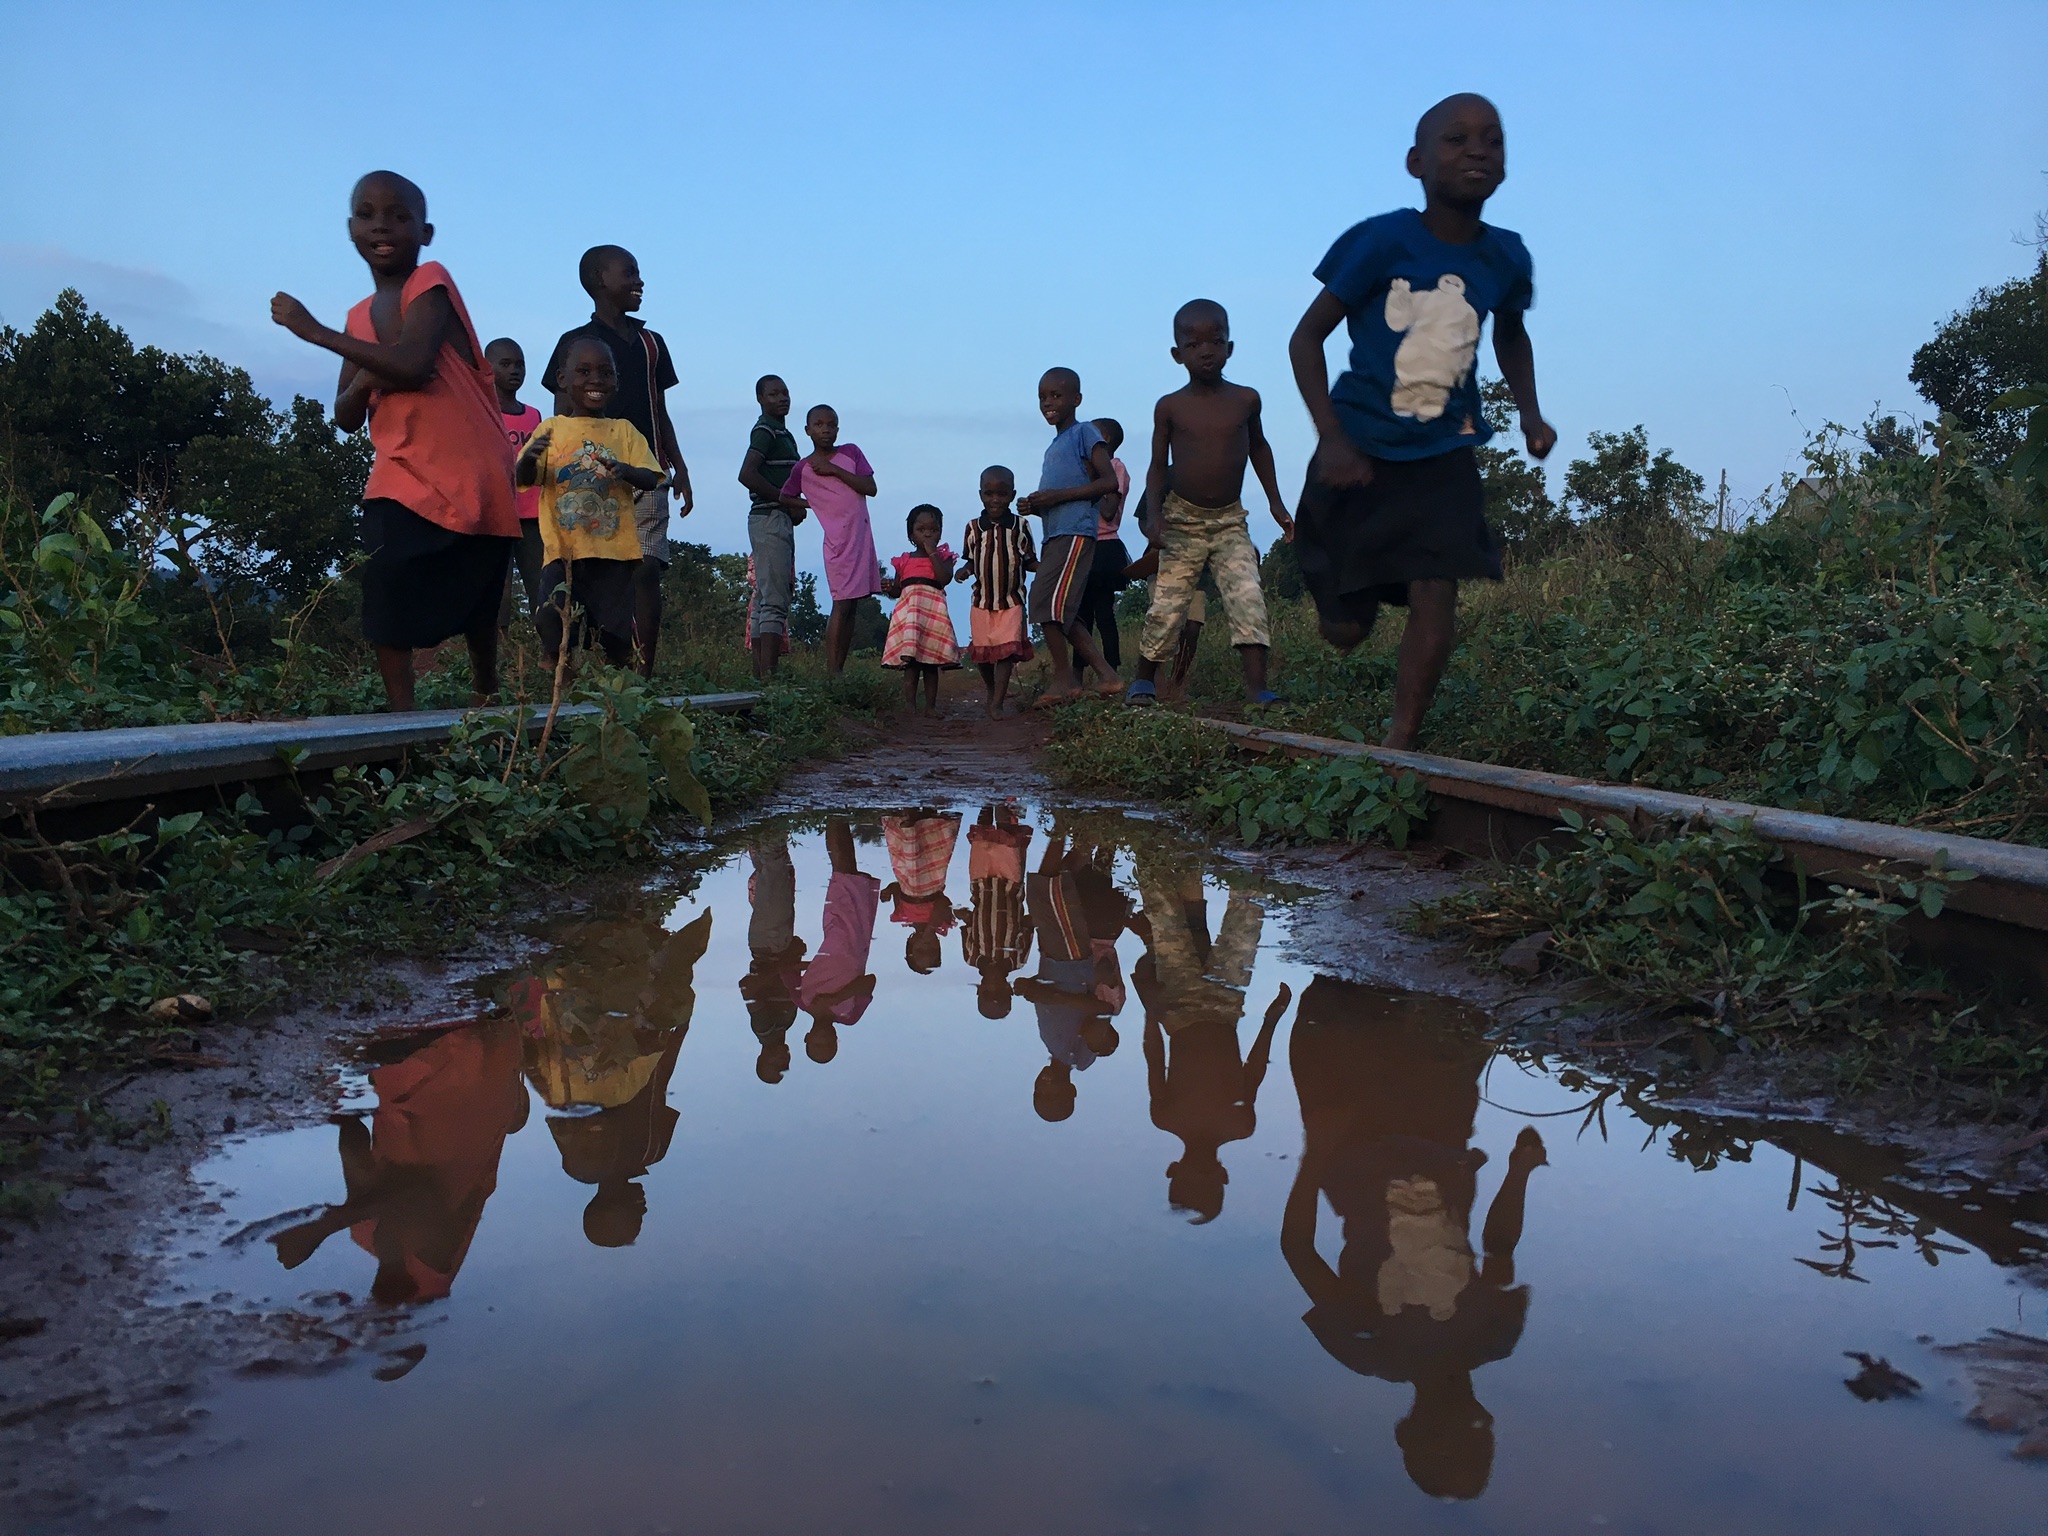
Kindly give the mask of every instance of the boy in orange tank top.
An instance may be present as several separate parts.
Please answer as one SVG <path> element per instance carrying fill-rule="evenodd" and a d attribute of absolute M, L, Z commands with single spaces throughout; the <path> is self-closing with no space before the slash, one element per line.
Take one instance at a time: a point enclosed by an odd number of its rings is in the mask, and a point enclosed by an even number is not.
<path fill-rule="evenodd" d="M 392 711 L 415 708 L 413 652 L 462 634 L 468 643 L 477 704 L 497 692 L 497 612 L 511 554 L 520 532 L 512 484 L 513 457 L 500 417 L 493 373 L 453 279 L 439 263 L 418 260 L 433 235 L 421 189 L 393 171 L 375 171 L 359 179 L 350 196 L 349 235 L 376 280 L 373 295 L 352 308 L 342 332 L 321 325 L 300 301 L 280 291 L 271 302 L 272 319 L 296 335 L 343 358 L 333 417 L 348 432 L 368 422 L 375 456 L 362 504 L 363 542 L 371 558 L 362 569 L 364 637 L 373 645 Z"/>

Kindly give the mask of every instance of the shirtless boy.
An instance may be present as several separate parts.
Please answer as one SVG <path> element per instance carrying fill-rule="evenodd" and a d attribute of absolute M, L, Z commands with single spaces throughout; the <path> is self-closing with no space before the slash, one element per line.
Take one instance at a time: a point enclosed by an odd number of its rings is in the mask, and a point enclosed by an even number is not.
<path fill-rule="evenodd" d="M 1485 316 L 1493 314 L 1495 359 L 1515 399 L 1530 455 L 1540 461 L 1557 441 L 1538 408 L 1531 343 L 1523 317 L 1532 300 L 1531 259 L 1519 236 L 1481 221 L 1484 204 L 1505 178 L 1504 134 L 1496 108 L 1482 96 L 1461 93 L 1437 103 L 1420 119 L 1405 166 L 1423 185 L 1426 205 L 1366 219 L 1340 236 L 1315 272 L 1323 288 L 1298 324 L 1288 346 L 1295 377 L 1320 439 L 1300 499 L 1299 563 L 1326 639 L 1347 652 L 1366 638 L 1383 603 L 1407 607 L 1387 747 L 1412 748 L 1454 645 L 1458 580 L 1501 578 L 1498 551 L 1483 514 L 1484 492 L 1475 452 L 1490 436 L 1473 367 Z M 1349 367 L 1332 387 L 1322 349 L 1338 323 L 1349 323 Z"/>
<path fill-rule="evenodd" d="M 1247 515 L 1240 501 L 1247 464 L 1256 472 L 1284 538 L 1293 538 L 1293 524 L 1279 492 L 1272 452 L 1261 427 L 1261 400 L 1256 390 L 1226 381 L 1221 374 L 1233 351 L 1226 311 L 1212 300 L 1193 300 L 1175 313 L 1173 358 L 1189 370 L 1189 385 L 1160 399 L 1155 409 L 1153 446 L 1144 499 L 1144 522 L 1154 546 L 1131 570 L 1153 576 L 1137 678 L 1129 692 L 1130 704 L 1157 703 L 1156 677 L 1160 664 L 1171 659 L 1181 643 L 1183 624 L 1205 568 L 1213 569 L 1243 670 L 1247 698 L 1260 705 L 1278 701 L 1267 685 L 1269 634 L 1257 552 L 1247 530 Z"/>

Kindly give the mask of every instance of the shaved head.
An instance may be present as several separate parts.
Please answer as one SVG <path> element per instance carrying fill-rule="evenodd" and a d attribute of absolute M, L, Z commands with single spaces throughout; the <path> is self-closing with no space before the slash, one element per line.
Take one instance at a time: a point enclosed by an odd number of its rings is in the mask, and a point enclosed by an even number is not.
<path fill-rule="evenodd" d="M 1498 122 L 1500 114 L 1489 99 L 1475 93 L 1463 92 L 1448 96 L 1427 110 L 1417 122 L 1415 141 L 1417 148 L 1425 145 L 1433 136 L 1445 118 L 1463 108 L 1474 106 L 1481 108 Z"/>
<path fill-rule="evenodd" d="M 1224 336 L 1228 337 L 1229 325 L 1227 312 L 1221 304 L 1209 299 L 1195 299 L 1181 306 L 1173 317 L 1173 331 L 1177 340 L 1198 325 L 1211 324 L 1220 325 Z"/>
<path fill-rule="evenodd" d="M 1080 380 L 1077 371 L 1064 367 L 1055 367 L 1047 370 L 1041 377 L 1040 388 L 1052 387 L 1078 393 L 1080 389 Z"/>
<path fill-rule="evenodd" d="M 350 200 L 351 207 L 366 189 L 374 185 L 381 190 L 396 191 L 412 208 L 419 221 L 423 224 L 427 221 L 427 206 L 423 191 L 407 178 L 389 170 L 377 170 L 360 177 L 352 189 Z"/>
<path fill-rule="evenodd" d="M 608 345 L 596 337 L 585 335 L 572 341 L 563 355 L 562 363 L 565 368 L 573 366 L 575 360 L 586 353 L 595 354 L 616 368 L 616 359 Z"/>

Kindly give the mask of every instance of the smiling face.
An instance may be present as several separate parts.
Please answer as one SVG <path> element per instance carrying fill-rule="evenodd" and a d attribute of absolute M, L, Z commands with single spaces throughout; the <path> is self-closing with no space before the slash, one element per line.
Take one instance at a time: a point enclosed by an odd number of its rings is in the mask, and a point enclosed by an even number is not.
<path fill-rule="evenodd" d="M 1450 97 L 1431 109 L 1418 124 L 1417 142 L 1407 155 L 1407 171 L 1421 181 L 1431 201 L 1474 207 L 1484 203 L 1505 179 L 1504 133 L 1497 110 L 1484 98 L 1472 94 Z"/>
<path fill-rule="evenodd" d="M 595 295 L 614 305 L 623 313 L 631 313 L 640 309 L 644 293 L 644 283 L 635 258 L 629 253 L 621 251 L 606 257 L 597 269 Z"/>
<path fill-rule="evenodd" d="M 836 445 L 839 433 L 839 420 L 835 410 L 828 406 L 815 406 L 808 412 L 805 421 L 805 431 L 818 451 L 828 451 Z"/>
<path fill-rule="evenodd" d="M 388 172 L 374 172 L 361 178 L 351 193 L 348 229 L 351 241 L 373 272 L 381 276 L 407 275 L 417 267 L 419 250 L 431 242 L 434 227 L 427 221 L 424 195 L 409 180 Z"/>
<path fill-rule="evenodd" d="M 1010 509 L 1016 495 L 1014 474 L 1006 469 L 992 467 L 982 473 L 979 483 L 979 498 L 985 513 L 993 519 Z"/>
<path fill-rule="evenodd" d="M 1071 369 L 1055 368 L 1046 372 L 1039 381 L 1038 394 L 1041 412 L 1045 420 L 1057 430 L 1063 430 L 1074 422 L 1082 397 L 1078 377 Z"/>
<path fill-rule="evenodd" d="M 499 393 L 507 398 L 515 398 L 526 378 L 526 365 L 522 351 L 517 344 L 508 340 L 499 340 L 486 349 L 486 357 L 493 369 L 495 385 Z"/>
<path fill-rule="evenodd" d="M 616 366 L 609 349 L 597 341 L 585 338 L 574 345 L 565 361 L 563 373 L 563 392 L 571 403 L 573 415 L 602 416 L 617 389 Z"/>

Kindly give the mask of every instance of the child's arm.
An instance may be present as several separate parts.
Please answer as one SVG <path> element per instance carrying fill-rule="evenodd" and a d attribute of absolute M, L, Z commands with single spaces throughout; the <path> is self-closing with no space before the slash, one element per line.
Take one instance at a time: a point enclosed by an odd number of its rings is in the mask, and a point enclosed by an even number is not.
<path fill-rule="evenodd" d="M 1544 459 L 1555 445 L 1557 433 L 1542 417 L 1538 405 L 1534 374 L 1533 347 L 1527 332 L 1523 311 L 1515 310 L 1497 313 L 1494 318 L 1494 347 L 1497 364 L 1514 397 L 1530 455 L 1539 460 Z"/>
<path fill-rule="evenodd" d="M 1272 516 L 1281 529 L 1284 541 L 1291 542 L 1294 537 L 1294 522 L 1287 509 L 1278 486 L 1274 455 L 1262 429 L 1261 401 L 1254 390 L 1252 408 L 1247 424 L 1250 462 L 1267 496 Z"/>
<path fill-rule="evenodd" d="M 936 579 L 943 585 L 954 579 L 953 574 L 957 563 L 955 557 L 949 555 L 943 556 L 934 553 L 932 557 Z"/>
<path fill-rule="evenodd" d="M 765 502 L 774 501 L 780 498 L 780 490 L 767 481 L 762 471 L 765 455 L 757 448 L 750 446 L 745 456 L 737 478 L 739 483 L 756 499 Z"/>
<path fill-rule="evenodd" d="M 1081 486 L 1039 491 L 1019 497 L 1016 505 L 1019 513 L 1043 515 L 1045 511 L 1055 506 L 1080 501 L 1098 501 L 1102 496 L 1115 493 L 1117 486 L 1111 453 L 1106 443 L 1098 441 L 1091 451 L 1089 463 L 1096 477 Z"/>
<path fill-rule="evenodd" d="M 1148 465 L 1145 487 L 1138 511 L 1139 529 L 1147 535 L 1148 547 L 1157 541 L 1157 522 L 1168 484 L 1171 434 L 1171 409 L 1169 396 L 1160 399 L 1155 405 L 1154 428 L 1151 456 Z"/>
<path fill-rule="evenodd" d="M 637 491 L 649 491 L 663 483 L 664 476 L 661 471 L 626 464 L 609 455 L 604 455 L 601 461 L 606 471 L 611 477 L 624 483 Z"/>
<path fill-rule="evenodd" d="M 367 419 L 370 394 L 380 385 L 376 374 L 343 360 L 333 410 L 334 421 L 344 432 L 358 431 Z"/>
<path fill-rule="evenodd" d="M 541 462 L 551 436 L 549 429 L 541 428 L 529 439 L 515 464 L 515 484 L 520 487 L 529 487 L 538 483 Z"/>
<path fill-rule="evenodd" d="M 872 473 L 863 474 L 845 468 L 834 462 L 829 453 L 815 453 L 810 457 L 815 472 L 833 476 L 862 496 L 872 498 L 877 494 L 876 481 Z"/>
<path fill-rule="evenodd" d="M 1312 302 L 1289 339 L 1289 355 L 1298 388 L 1316 428 L 1319 440 L 1315 460 L 1318 478 L 1330 486 L 1365 485 L 1373 474 L 1369 460 L 1351 443 L 1336 416 L 1330 394 L 1324 343 L 1348 313 L 1343 301 L 1325 287 Z"/>
<path fill-rule="evenodd" d="M 397 340 L 389 344 L 365 340 L 328 328 L 316 320 L 301 302 L 282 291 L 272 298 L 272 319 L 299 338 L 330 351 L 378 376 L 377 388 L 400 391 L 422 389 L 434 375 L 439 351 L 456 319 L 446 288 L 435 287 L 419 295 L 404 310 Z"/>
<path fill-rule="evenodd" d="M 694 501 L 689 473 L 675 437 L 673 426 L 663 400 L 661 407 L 661 418 L 657 427 L 661 443 L 659 455 L 669 470 L 669 479 L 674 488 L 679 501 L 677 512 L 678 517 L 688 517 L 693 509 Z"/>

